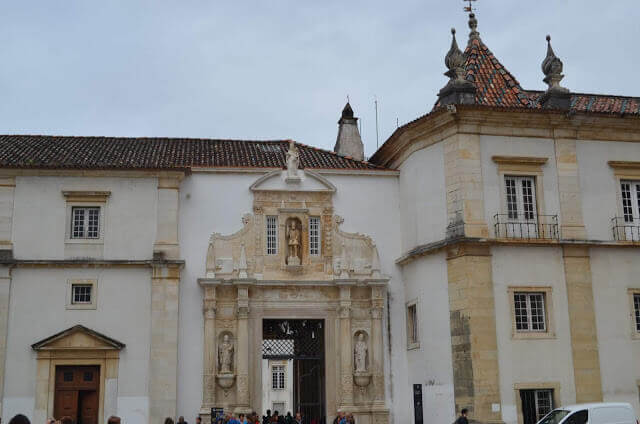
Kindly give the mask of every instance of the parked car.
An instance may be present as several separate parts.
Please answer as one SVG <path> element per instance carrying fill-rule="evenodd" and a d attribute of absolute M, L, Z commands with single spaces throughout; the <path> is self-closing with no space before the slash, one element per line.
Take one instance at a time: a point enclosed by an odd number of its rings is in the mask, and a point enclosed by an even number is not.
<path fill-rule="evenodd" d="M 565 406 L 555 409 L 541 419 L 537 424 L 640 424 L 630 403 L 608 403 L 594 403 L 580 404 Z"/>

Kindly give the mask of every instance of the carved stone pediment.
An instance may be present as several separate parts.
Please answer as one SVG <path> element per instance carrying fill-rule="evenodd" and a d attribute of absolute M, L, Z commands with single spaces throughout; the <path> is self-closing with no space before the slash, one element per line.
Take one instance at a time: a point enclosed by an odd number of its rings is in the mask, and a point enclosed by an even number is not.
<path fill-rule="evenodd" d="M 242 228 L 230 235 L 215 233 L 211 236 L 207 255 L 206 278 L 237 280 L 264 280 L 275 281 L 284 280 L 329 281 L 339 279 L 380 279 L 380 267 L 377 249 L 370 237 L 361 234 L 344 232 L 339 228 L 344 219 L 334 215 L 333 198 L 336 188 L 324 177 L 312 171 L 297 169 L 293 170 L 275 170 L 264 175 L 249 187 L 254 194 L 253 213 L 242 216 Z"/>
<path fill-rule="evenodd" d="M 74 350 L 120 350 L 124 348 L 125 344 L 104 335 L 81 325 L 76 325 L 33 344 L 32 347 L 35 351 L 51 351 Z"/>

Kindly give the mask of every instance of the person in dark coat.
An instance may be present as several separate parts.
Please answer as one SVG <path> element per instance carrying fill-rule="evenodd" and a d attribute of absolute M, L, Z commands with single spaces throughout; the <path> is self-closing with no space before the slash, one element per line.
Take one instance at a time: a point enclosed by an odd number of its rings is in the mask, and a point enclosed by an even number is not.
<path fill-rule="evenodd" d="M 469 423 L 467 418 L 468 410 L 465 408 L 463 408 L 460 415 L 454 424 L 467 424 Z"/>

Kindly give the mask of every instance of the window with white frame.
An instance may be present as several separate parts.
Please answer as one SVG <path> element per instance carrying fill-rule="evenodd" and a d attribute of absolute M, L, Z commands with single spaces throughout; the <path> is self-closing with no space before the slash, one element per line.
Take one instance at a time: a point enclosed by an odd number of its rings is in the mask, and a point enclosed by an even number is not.
<path fill-rule="evenodd" d="M 534 390 L 520 390 L 523 420 L 523 424 L 536 424 L 540 419 L 553 410 L 554 406 L 553 389 L 538 389 Z"/>
<path fill-rule="evenodd" d="M 505 195 L 507 215 L 510 220 L 521 220 L 532 221 L 536 219 L 537 209 L 536 202 L 535 177 L 531 176 L 505 176 Z"/>
<path fill-rule="evenodd" d="M 267 255 L 276 255 L 278 247 L 278 231 L 277 216 L 266 216 L 266 250 Z"/>
<path fill-rule="evenodd" d="M 622 180 L 621 185 L 622 210 L 625 223 L 630 223 L 640 221 L 640 181 Z"/>
<path fill-rule="evenodd" d="M 545 294 L 541 292 L 514 292 L 514 306 L 515 330 L 519 332 L 543 332 L 547 331 L 545 304 Z"/>
<path fill-rule="evenodd" d="M 87 305 L 92 303 L 92 298 L 93 284 L 72 284 L 71 291 L 71 304 L 78 305 L 78 304 Z"/>
<path fill-rule="evenodd" d="M 272 390 L 280 390 L 285 389 L 285 365 L 272 365 L 271 369 L 272 373 Z"/>
<path fill-rule="evenodd" d="M 407 335 L 408 343 L 409 347 L 412 347 L 419 343 L 418 323 L 417 310 L 417 304 L 414 303 L 407 306 Z"/>
<path fill-rule="evenodd" d="M 76 239 L 100 239 L 100 207 L 76 207 L 72 207 L 71 222 L 71 238 Z"/>
<path fill-rule="evenodd" d="M 321 243 L 320 229 L 320 217 L 309 217 L 309 254 L 313 256 L 320 255 Z"/>
<path fill-rule="evenodd" d="M 636 332 L 640 333 L 640 293 L 634 293 L 633 296 L 634 311 L 635 321 L 635 326 Z"/>

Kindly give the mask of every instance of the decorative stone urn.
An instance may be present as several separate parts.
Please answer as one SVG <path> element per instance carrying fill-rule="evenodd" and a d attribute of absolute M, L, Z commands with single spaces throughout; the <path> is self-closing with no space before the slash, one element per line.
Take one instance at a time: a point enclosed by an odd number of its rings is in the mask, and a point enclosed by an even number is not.
<path fill-rule="evenodd" d="M 224 389 L 228 389 L 232 387 L 234 383 L 235 377 L 235 375 L 230 373 L 226 373 L 224 374 L 217 374 L 216 377 L 219 386 Z"/>
<path fill-rule="evenodd" d="M 354 383 L 359 387 L 366 387 L 370 384 L 372 376 L 373 375 L 369 372 L 360 372 L 356 371 L 355 373 L 354 371 Z"/>

